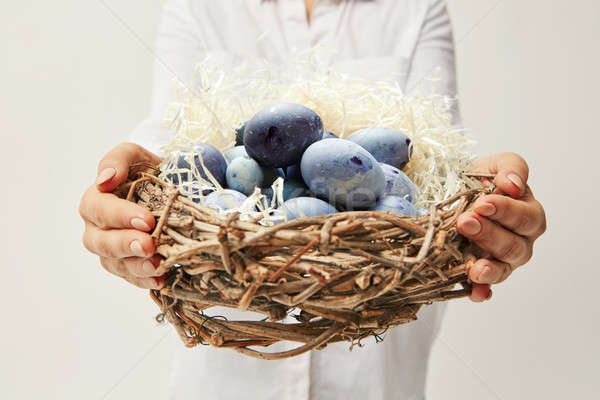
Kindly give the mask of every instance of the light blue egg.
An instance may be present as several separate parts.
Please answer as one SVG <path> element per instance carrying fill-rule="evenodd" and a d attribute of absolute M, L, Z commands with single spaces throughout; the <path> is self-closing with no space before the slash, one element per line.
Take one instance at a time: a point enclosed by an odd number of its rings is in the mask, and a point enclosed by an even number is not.
<path fill-rule="evenodd" d="M 391 165 L 397 168 L 402 169 L 407 164 L 412 153 L 411 141 L 409 137 L 400 131 L 386 128 L 374 127 L 370 127 L 353 133 L 346 139 L 361 146 L 369 152 L 377 161 Z"/>
<path fill-rule="evenodd" d="M 324 139 L 309 146 L 301 159 L 301 174 L 309 189 L 319 197 L 327 199 L 331 204 L 339 204 L 349 210 L 372 206 L 383 193 L 385 186 L 385 178 L 381 167 L 374 157 L 363 148 L 355 143 L 341 139 Z"/>
<path fill-rule="evenodd" d="M 234 159 L 239 157 L 248 156 L 244 146 L 236 146 L 234 147 L 229 149 L 224 152 L 223 155 L 227 162 L 227 163 L 231 163 Z"/>
<path fill-rule="evenodd" d="M 414 205 L 404 198 L 396 196 L 386 196 L 378 201 L 376 205 L 369 210 L 374 211 L 388 211 L 402 214 L 408 216 L 414 216 L 418 215 Z"/>
<path fill-rule="evenodd" d="M 323 215 L 336 213 L 339 211 L 334 207 L 325 201 L 311 197 L 296 197 L 285 202 L 284 207 L 288 220 L 292 220 L 297 218 Z"/>
<path fill-rule="evenodd" d="M 253 194 L 255 187 L 263 187 L 265 178 L 263 168 L 254 160 L 246 156 L 236 158 L 228 165 L 226 175 L 227 184 L 228 188 L 232 189 L 245 194 L 246 195 Z"/>
<path fill-rule="evenodd" d="M 383 195 L 386 196 L 397 196 L 405 198 L 412 203 L 417 199 L 418 193 L 417 187 L 404 172 L 397 168 L 384 163 L 379 163 L 385 176 L 386 184 Z"/>
<path fill-rule="evenodd" d="M 239 208 L 247 198 L 247 196 L 237 191 L 229 189 L 225 189 L 223 190 L 215 191 L 211 193 L 204 198 L 204 205 L 208 207 L 217 209 L 226 210 L 234 208 Z"/>

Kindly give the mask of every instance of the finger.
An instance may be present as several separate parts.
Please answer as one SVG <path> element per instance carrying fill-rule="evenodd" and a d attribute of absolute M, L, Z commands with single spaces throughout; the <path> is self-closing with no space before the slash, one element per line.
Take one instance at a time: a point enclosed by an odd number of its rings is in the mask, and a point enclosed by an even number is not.
<path fill-rule="evenodd" d="M 510 264 L 492 259 L 478 259 L 472 266 L 469 271 L 469 277 L 473 282 L 481 284 L 493 284 L 502 282 L 512 273 L 513 269 Z"/>
<path fill-rule="evenodd" d="M 478 160 L 475 164 L 474 171 L 478 172 L 491 173 L 496 175 L 494 182 L 497 187 L 500 191 L 509 195 L 514 198 L 519 198 L 525 193 L 526 185 L 529 173 L 529 168 L 525 160 L 520 155 L 513 153 L 500 153 Z"/>
<path fill-rule="evenodd" d="M 136 278 L 132 277 L 128 278 L 123 278 L 128 282 L 140 288 L 145 289 L 156 289 L 156 290 L 160 289 L 164 286 L 166 279 L 165 275 L 160 277 L 142 278 Z"/>
<path fill-rule="evenodd" d="M 476 213 L 489 219 L 497 222 L 507 229 L 519 235 L 536 237 L 542 234 L 545 226 L 545 214 L 541 204 L 534 199 L 528 201 L 516 200 L 506 196 L 492 194 L 480 197 L 473 205 L 473 209 Z"/>
<path fill-rule="evenodd" d="M 457 220 L 457 230 L 466 237 L 474 242 L 485 251 L 489 252 L 494 259 L 510 264 L 515 267 L 525 264 L 531 258 L 532 250 L 530 242 L 524 238 L 507 230 L 497 223 L 479 215 L 476 213 L 468 211 L 460 215 Z"/>
<path fill-rule="evenodd" d="M 122 143 L 114 148 L 105 155 L 98 165 L 98 174 L 96 180 L 96 185 L 99 191 L 104 192 L 112 192 L 117 186 L 125 181 L 129 173 L 129 167 L 133 164 L 141 162 L 147 162 L 157 166 L 162 160 L 157 156 L 138 145 L 133 143 Z"/>
<path fill-rule="evenodd" d="M 161 274 L 157 273 L 157 268 L 161 260 L 161 256 L 156 255 L 149 258 L 133 257 L 118 259 L 114 259 L 103 257 L 100 258 L 101 264 L 108 272 L 121 277 L 149 277 L 160 276 Z"/>
<path fill-rule="evenodd" d="M 102 229 L 116 229 L 131 228 L 143 231 L 150 231 L 155 226 L 155 219 L 149 210 L 135 203 L 119 198 L 112 194 L 108 193 L 102 193 L 97 190 L 96 186 L 91 186 L 84 194 L 80 204 L 79 212 L 83 219 L 92 223 Z"/>
<path fill-rule="evenodd" d="M 472 290 L 470 295 L 470 299 L 475 302 L 482 302 L 490 299 L 492 295 L 492 291 L 489 284 L 473 284 Z"/>
<path fill-rule="evenodd" d="M 87 250 L 100 256 L 114 259 L 132 257 L 137 257 L 148 258 L 154 255 L 155 251 L 155 247 L 151 235 L 135 230 L 120 229 L 110 230 L 102 230 L 96 226 L 87 222 L 83 238 L 83 243 Z"/>

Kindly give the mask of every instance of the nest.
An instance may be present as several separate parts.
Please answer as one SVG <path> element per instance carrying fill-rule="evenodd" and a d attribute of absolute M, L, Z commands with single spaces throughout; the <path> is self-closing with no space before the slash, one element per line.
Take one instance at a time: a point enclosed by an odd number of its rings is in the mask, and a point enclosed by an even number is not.
<path fill-rule="evenodd" d="M 142 172 L 139 167 L 132 169 L 129 182 L 118 190 L 128 199 L 150 209 L 156 218 L 156 228 L 152 234 L 159 254 L 164 257 L 157 270 L 168 275 L 165 287 L 149 292 L 161 311 L 160 315 L 174 326 L 185 345 L 189 347 L 201 344 L 232 348 L 243 354 L 263 359 L 279 359 L 295 356 L 312 349 L 323 349 L 328 343 L 344 341 L 355 343 L 368 336 L 376 337 L 389 328 L 416 320 L 419 309 L 425 304 L 467 296 L 471 290 L 467 272 L 475 257 L 469 242 L 456 231 L 455 218 L 480 196 L 494 189 L 484 189 L 474 174 L 462 176 L 463 187 L 457 194 L 430 207 L 427 215 L 408 217 L 388 212 L 356 211 L 298 219 L 270 226 L 261 225 L 261 215 L 253 219 L 241 219 L 239 211 L 226 215 L 198 204 L 180 193 L 176 187 L 157 177 L 157 170 L 146 168 Z M 232 321 L 211 316 L 206 312 L 215 305 L 262 313 L 266 318 L 261 321 Z M 300 345 L 293 350 L 274 353 L 262 349 L 279 341 L 295 341 Z"/>

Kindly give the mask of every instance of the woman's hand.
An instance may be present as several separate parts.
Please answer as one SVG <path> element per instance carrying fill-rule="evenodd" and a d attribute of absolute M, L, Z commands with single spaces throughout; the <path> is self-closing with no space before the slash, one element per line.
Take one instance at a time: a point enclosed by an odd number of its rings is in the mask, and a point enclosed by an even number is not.
<path fill-rule="evenodd" d="M 534 241 L 546 231 L 546 219 L 543 207 L 535 198 L 527 183 L 529 170 L 526 161 L 515 153 L 501 153 L 478 160 L 474 168 L 475 172 L 495 174 L 494 182 L 498 189 L 492 194 L 483 196 L 476 201 L 470 210 L 460 215 L 457 220 L 457 230 L 473 242 L 485 252 L 484 256 L 476 261 L 469 271 L 469 277 L 474 283 L 471 299 L 478 302 L 489 299 L 492 294 L 490 285 L 504 281 L 516 268 L 528 262 L 532 255 Z"/>
<path fill-rule="evenodd" d="M 154 228 L 155 220 L 150 211 L 134 203 L 117 197 L 111 192 L 127 179 L 130 165 L 140 162 L 147 162 L 155 165 L 161 162 L 159 157 L 132 143 L 123 143 L 113 149 L 99 162 L 97 180 L 84 194 L 80 203 L 79 212 L 85 223 L 85 231 L 83 237 L 83 243 L 86 249 L 100 257 L 100 264 L 109 272 L 116 275 L 141 288 L 159 289 L 164 283 L 164 277 L 156 275 L 156 270 L 161 258 L 155 254 L 155 247 L 149 232 Z"/>

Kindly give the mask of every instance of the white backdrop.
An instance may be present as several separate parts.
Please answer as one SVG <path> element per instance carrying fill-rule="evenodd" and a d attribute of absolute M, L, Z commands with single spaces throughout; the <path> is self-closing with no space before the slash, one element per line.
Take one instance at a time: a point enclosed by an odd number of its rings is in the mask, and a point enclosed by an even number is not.
<path fill-rule="evenodd" d="M 172 349 L 178 344 L 167 328 L 152 321 L 157 310 L 146 294 L 106 274 L 80 244 L 82 226 L 76 210 L 81 193 L 94 177 L 97 160 L 111 147 L 122 140 L 149 109 L 153 38 L 162 0 L 92 1 L 59 0 L 52 2 L 23 0 L 5 5 L 0 16 L 0 147 L 4 184 L 0 200 L 3 322 L 0 334 L 0 382 L 4 398 L 117 399 L 137 398 L 166 399 Z M 452 302 L 433 353 L 427 393 L 429 399 L 534 399 L 593 398 L 599 393 L 600 317 L 596 294 L 600 273 L 595 255 L 597 215 L 594 202 L 600 194 L 597 183 L 600 174 L 594 164 L 600 144 L 597 121 L 600 86 L 600 3 L 596 0 L 563 1 L 539 0 L 448 0 L 457 38 L 459 81 L 464 122 L 480 140 L 480 154 L 512 150 L 523 154 L 531 166 L 531 186 L 548 211 L 548 233 L 537 242 L 533 261 L 495 289 L 493 301 L 478 305 L 464 300 Z"/>

